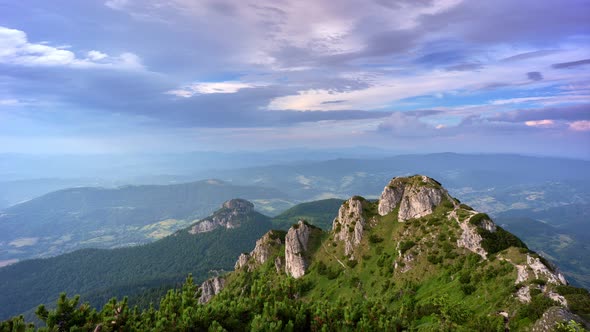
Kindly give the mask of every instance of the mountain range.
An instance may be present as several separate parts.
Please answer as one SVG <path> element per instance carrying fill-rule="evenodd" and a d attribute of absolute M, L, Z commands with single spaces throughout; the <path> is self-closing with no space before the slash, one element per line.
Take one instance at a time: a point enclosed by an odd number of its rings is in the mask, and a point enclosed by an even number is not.
<path fill-rule="evenodd" d="M 55 308 L 39 307 L 35 313 L 50 329 L 115 330 L 316 330 L 336 331 L 350 330 L 521 331 L 578 330 L 588 325 L 590 314 L 590 296 L 587 290 L 569 286 L 557 267 L 527 247 L 521 240 L 492 221 L 490 217 L 457 200 L 437 181 L 425 175 L 393 178 L 383 189 L 377 200 L 368 200 L 360 196 L 353 196 L 340 205 L 328 231 L 301 220 L 285 230 L 265 231 L 250 248 L 235 256 L 234 272 L 226 273 L 220 271 L 197 287 L 190 275 L 183 285 L 166 293 L 157 308 L 131 309 L 127 300 L 111 300 L 98 312 L 85 304 L 80 305 L 77 297 L 69 299 L 62 293 Z M 190 236 L 237 230 L 246 235 L 245 225 L 249 224 L 249 215 L 261 219 L 253 224 L 268 226 L 273 222 L 253 211 L 253 204 L 244 200 L 230 200 L 212 216 L 149 246 Z M 5 327 L 26 325 L 21 316 L 2 323 Z M 23 266 L 24 262 L 0 270 Z M 223 241 L 222 234 L 217 233 L 218 243 Z"/>

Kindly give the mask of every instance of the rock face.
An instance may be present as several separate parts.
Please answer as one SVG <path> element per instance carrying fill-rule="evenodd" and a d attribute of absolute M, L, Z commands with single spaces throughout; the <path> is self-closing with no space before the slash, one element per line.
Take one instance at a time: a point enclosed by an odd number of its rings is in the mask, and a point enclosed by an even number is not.
<path fill-rule="evenodd" d="M 359 245 L 363 237 L 366 221 L 363 215 L 363 199 L 355 197 L 352 197 L 344 203 L 339 210 L 338 217 L 334 219 L 332 229 L 334 233 L 334 239 L 337 240 L 343 241 L 345 245 L 345 255 L 350 256 L 350 259 L 354 259 L 352 255 L 355 247 Z"/>
<path fill-rule="evenodd" d="M 209 217 L 200 221 L 191 227 L 188 233 L 195 234 L 209 232 L 221 227 L 229 228 L 236 228 L 240 226 L 241 217 L 252 212 L 255 206 L 249 201 L 241 199 L 233 199 L 223 203 L 222 208 Z"/>
<path fill-rule="evenodd" d="M 280 248 L 282 244 L 280 231 L 271 230 L 261 237 L 256 243 L 254 250 L 249 253 L 242 253 L 239 257 L 235 265 L 235 270 L 247 267 L 249 272 L 250 271 L 263 264 Z"/>
<path fill-rule="evenodd" d="M 558 322 L 567 322 L 571 320 L 584 325 L 584 321 L 578 316 L 574 314 L 563 308 L 557 307 L 553 307 L 548 309 L 538 321 L 532 326 L 531 331 L 536 332 L 545 332 L 554 331 L 555 327 Z"/>
<path fill-rule="evenodd" d="M 225 284 L 225 279 L 220 277 L 215 277 L 207 280 L 201 285 L 199 289 L 201 290 L 201 295 L 198 300 L 199 304 L 204 304 L 210 301 L 212 297 L 220 292 L 224 288 Z"/>
<path fill-rule="evenodd" d="M 391 180 L 389 184 L 384 189 L 380 197 L 378 209 L 378 213 L 383 216 L 395 210 L 399 204 L 398 221 L 402 222 L 410 219 L 422 217 L 432 213 L 437 205 L 441 203 L 444 198 L 449 196 L 447 192 L 441 187 L 439 183 L 429 177 L 416 175 L 412 177 L 397 177 Z"/>
<path fill-rule="evenodd" d="M 285 240 L 285 272 L 289 275 L 295 278 L 301 278 L 305 273 L 309 264 L 306 254 L 308 247 L 309 239 L 312 231 L 311 227 L 301 220 L 296 225 L 292 226 L 287 233 Z"/>

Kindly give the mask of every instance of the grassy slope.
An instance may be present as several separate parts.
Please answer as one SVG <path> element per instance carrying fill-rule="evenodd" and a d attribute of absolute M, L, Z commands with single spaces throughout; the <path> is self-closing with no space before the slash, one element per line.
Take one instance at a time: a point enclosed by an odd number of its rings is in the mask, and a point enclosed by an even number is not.
<path fill-rule="evenodd" d="M 308 302 L 326 301 L 330 302 L 347 301 L 351 303 L 362 303 L 368 300 L 383 301 L 390 304 L 393 311 L 412 311 L 410 326 L 420 329 L 437 328 L 443 319 L 440 308 L 447 306 L 453 310 L 455 328 L 467 330 L 477 327 L 478 322 L 484 322 L 489 330 L 503 330 L 505 324 L 497 312 L 506 310 L 511 316 L 511 328 L 520 329 L 529 326 L 542 311 L 536 310 L 553 304 L 540 294 L 533 295 L 533 304 L 523 305 L 514 297 L 517 272 L 515 267 L 502 258 L 508 258 L 517 264 L 525 261 L 525 253 L 532 254 L 528 249 L 511 247 L 490 255 L 490 259 L 485 260 L 467 250 L 456 246 L 456 240 L 462 232 L 456 222 L 448 219 L 449 204 L 439 206 L 433 215 L 403 223 L 397 222 L 397 210 L 382 218 L 376 212 L 376 203 L 366 202 L 365 216 L 375 227 L 368 227 L 361 243 L 354 253 L 356 260 L 352 263 L 344 256 L 343 244 L 333 240 L 330 232 L 325 232 L 320 236 L 321 240 L 312 254 L 312 264 L 307 274 L 298 281 L 304 291 L 301 300 Z M 286 276 L 277 274 L 271 260 L 253 274 L 240 271 L 229 275 L 229 286 L 227 292 L 241 291 L 253 280 L 278 284 Z M 410 253 L 414 258 L 406 262 L 402 257 Z M 408 271 L 402 272 L 402 267 L 412 265 Z M 401 258 L 399 248 L 406 249 Z M 464 209 L 460 214 L 469 214 Z"/>

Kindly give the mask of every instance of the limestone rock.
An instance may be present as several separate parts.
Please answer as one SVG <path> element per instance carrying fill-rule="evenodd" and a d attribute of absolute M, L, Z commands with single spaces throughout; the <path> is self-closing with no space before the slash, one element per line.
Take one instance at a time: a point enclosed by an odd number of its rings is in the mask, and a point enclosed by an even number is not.
<path fill-rule="evenodd" d="M 240 227 L 243 216 L 253 211 L 254 205 L 249 201 L 241 199 L 233 199 L 223 203 L 222 208 L 209 217 L 200 221 L 193 225 L 189 231 L 189 233 L 194 234 L 209 232 L 214 230 L 220 227 L 224 227 L 228 229 Z"/>
<path fill-rule="evenodd" d="M 225 279 L 221 277 L 215 277 L 207 280 L 200 286 L 201 294 L 198 300 L 199 304 L 204 304 L 210 301 L 212 297 L 222 291 L 225 285 Z"/>
<path fill-rule="evenodd" d="M 238 258 L 234 266 L 234 269 L 237 270 L 242 268 L 247 265 L 250 255 L 249 253 L 242 253 Z"/>
<path fill-rule="evenodd" d="M 255 247 L 251 253 L 242 253 L 235 264 L 235 270 L 248 266 L 248 272 L 263 264 L 278 250 L 282 244 L 280 231 L 271 230 L 261 237 L 256 243 Z"/>
<path fill-rule="evenodd" d="M 334 239 L 336 240 L 343 241 L 345 246 L 345 255 L 350 256 L 353 254 L 354 248 L 360 244 L 364 233 L 364 228 L 366 224 L 366 221 L 363 215 L 363 198 L 352 197 L 341 206 L 338 213 L 338 217 L 334 219 L 332 229 L 334 233 Z"/>
<path fill-rule="evenodd" d="M 552 307 L 546 310 L 540 319 L 535 322 L 530 331 L 537 332 L 545 332 L 554 331 L 556 324 L 560 322 L 567 322 L 571 320 L 575 321 L 581 324 L 585 324 L 585 322 L 578 316 L 572 313 L 564 308 L 558 307 Z"/>
<path fill-rule="evenodd" d="M 413 186 L 406 189 L 402 198 L 398 215 L 398 221 L 404 221 L 415 218 L 419 218 L 431 214 L 434 210 L 434 208 L 442 202 L 443 196 L 443 192 L 441 189 L 422 186 L 422 187 Z"/>
<path fill-rule="evenodd" d="M 382 216 L 386 215 L 394 210 L 398 205 L 401 201 L 404 191 L 405 187 L 398 178 L 394 178 L 384 189 L 380 197 L 379 202 L 378 209 L 378 213 Z"/>
<path fill-rule="evenodd" d="M 312 229 L 309 225 L 302 221 L 299 221 L 296 225 L 292 226 L 287 233 L 285 240 L 285 270 L 287 274 L 295 278 L 301 278 L 305 273 L 309 264 L 306 254 L 308 248 L 308 244 Z"/>
<path fill-rule="evenodd" d="M 410 177 L 397 177 L 391 180 L 389 184 L 384 189 L 380 197 L 378 208 L 378 213 L 383 216 L 389 214 L 399 206 L 398 217 L 398 221 L 402 222 L 410 219 L 422 217 L 432 213 L 437 205 L 441 203 L 445 197 L 451 198 L 438 182 L 426 176 L 417 175 Z"/>

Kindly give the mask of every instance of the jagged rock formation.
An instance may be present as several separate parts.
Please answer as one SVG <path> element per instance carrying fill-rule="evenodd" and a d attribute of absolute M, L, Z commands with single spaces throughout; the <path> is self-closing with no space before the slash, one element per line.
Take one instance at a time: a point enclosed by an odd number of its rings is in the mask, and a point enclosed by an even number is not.
<path fill-rule="evenodd" d="M 531 331 L 536 332 L 547 332 L 554 331 L 557 323 L 565 321 L 566 322 L 572 320 L 578 323 L 584 324 L 585 322 L 578 316 L 561 307 L 552 307 L 546 311 L 538 321 L 532 326 Z"/>
<path fill-rule="evenodd" d="M 352 255 L 355 247 L 361 242 L 363 235 L 366 222 L 363 212 L 363 205 L 364 199 L 357 197 L 352 197 L 341 206 L 338 213 L 338 217 L 334 219 L 332 228 L 335 240 L 344 241 L 345 245 L 345 255 L 350 256 L 350 260 L 354 258 Z"/>
<path fill-rule="evenodd" d="M 309 263 L 306 254 L 308 247 L 309 239 L 311 234 L 312 228 L 304 222 L 300 220 L 298 223 L 290 228 L 285 238 L 285 272 L 289 275 L 295 278 L 299 278 L 303 276 L 307 270 Z"/>
<path fill-rule="evenodd" d="M 247 214 L 253 212 L 254 206 L 251 202 L 241 199 L 233 199 L 223 203 L 222 208 L 213 215 L 196 223 L 189 231 L 189 233 L 194 234 L 209 232 L 220 227 L 223 227 L 229 229 L 239 227 L 242 217 Z"/>
<path fill-rule="evenodd" d="M 201 294 L 198 300 L 199 304 L 204 304 L 210 301 L 212 297 L 220 292 L 224 288 L 225 284 L 225 279 L 221 277 L 215 277 L 207 280 L 201 285 L 199 289 Z"/>
<path fill-rule="evenodd" d="M 255 249 L 249 253 L 242 253 L 239 257 L 235 265 L 235 270 L 241 269 L 247 266 L 248 270 L 250 271 L 263 264 L 280 248 L 283 243 L 281 239 L 284 233 L 279 231 L 271 230 L 264 235 L 263 237 L 256 241 Z"/>
<path fill-rule="evenodd" d="M 471 215 L 462 222 L 456 214 L 456 211 L 453 211 L 449 217 L 456 219 L 462 231 L 461 235 L 457 240 L 457 246 L 465 248 L 479 255 L 484 258 L 487 258 L 487 253 L 482 246 L 481 243 L 483 239 L 481 235 L 477 231 L 476 226 L 469 222 L 471 218 L 477 213 L 470 210 Z M 496 229 L 495 224 L 489 220 L 486 220 L 484 223 L 487 229 L 495 231 Z"/>
<path fill-rule="evenodd" d="M 399 206 L 398 217 L 398 221 L 403 222 L 408 220 L 425 216 L 432 213 L 435 207 L 441 203 L 445 197 L 449 197 L 448 193 L 443 189 L 439 183 L 429 177 L 416 175 L 412 177 L 397 177 L 391 180 L 389 184 L 384 189 L 380 197 L 378 209 L 378 213 L 382 216 L 389 214 Z"/>

